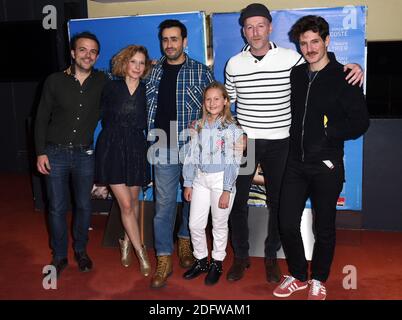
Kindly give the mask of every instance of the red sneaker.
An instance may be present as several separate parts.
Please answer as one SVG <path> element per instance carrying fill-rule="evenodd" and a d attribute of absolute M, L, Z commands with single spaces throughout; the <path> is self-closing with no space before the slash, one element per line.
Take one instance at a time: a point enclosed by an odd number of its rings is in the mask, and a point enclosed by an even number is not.
<path fill-rule="evenodd" d="M 314 280 L 309 281 L 310 287 L 308 298 L 308 300 L 325 300 L 326 298 L 326 289 L 323 283 L 317 280 L 312 279 Z"/>
<path fill-rule="evenodd" d="M 302 282 L 291 276 L 284 276 L 284 279 L 281 284 L 277 286 L 275 290 L 273 291 L 273 295 L 277 297 L 287 297 L 294 293 L 296 291 L 302 290 L 307 288 L 308 284 L 306 280 L 306 282 Z"/>

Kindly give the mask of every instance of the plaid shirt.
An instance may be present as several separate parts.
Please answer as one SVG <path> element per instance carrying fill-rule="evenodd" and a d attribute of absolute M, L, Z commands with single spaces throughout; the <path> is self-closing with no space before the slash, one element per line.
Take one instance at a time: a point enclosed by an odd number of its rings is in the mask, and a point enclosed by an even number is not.
<path fill-rule="evenodd" d="M 183 130 L 188 128 L 188 125 L 193 121 L 198 119 L 202 110 L 203 92 L 204 88 L 210 84 L 214 79 L 212 74 L 208 67 L 201 63 L 190 58 L 186 54 L 186 60 L 179 72 L 177 77 L 176 92 L 177 129 L 179 135 Z M 146 88 L 148 119 L 148 134 L 151 138 L 154 134 L 150 131 L 153 129 L 157 110 L 158 94 L 159 86 L 163 71 L 163 64 L 166 58 L 164 55 L 154 67 L 146 83 Z M 180 148 L 189 140 L 178 139 L 178 147 Z"/>

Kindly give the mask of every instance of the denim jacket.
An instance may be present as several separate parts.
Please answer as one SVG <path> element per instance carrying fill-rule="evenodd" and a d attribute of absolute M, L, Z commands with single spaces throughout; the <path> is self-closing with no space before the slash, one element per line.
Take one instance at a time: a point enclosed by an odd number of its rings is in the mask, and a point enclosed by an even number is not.
<path fill-rule="evenodd" d="M 242 156 L 242 152 L 235 149 L 235 143 L 239 141 L 244 132 L 240 127 L 233 123 L 229 124 L 224 124 L 218 119 L 211 125 L 206 121 L 204 126 L 197 135 L 192 137 L 188 151 L 184 162 L 183 169 L 184 187 L 191 187 L 198 170 L 205 173 L 224 172 L 223 190 L 232 192 L 234 186 L 236 181 Z"/>

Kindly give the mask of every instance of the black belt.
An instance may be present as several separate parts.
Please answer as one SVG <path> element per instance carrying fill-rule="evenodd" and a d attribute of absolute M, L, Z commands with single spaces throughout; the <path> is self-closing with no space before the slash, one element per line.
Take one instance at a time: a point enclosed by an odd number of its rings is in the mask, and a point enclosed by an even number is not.
<path fill-rule="evenodd" d="M 49 146 L 60 148 L 77 149 L 90 149 L 91 147 L 91 145 L 81 145 L 83 144 L 75 145 L 68 145 L 60 144 L 49 142 L 46 144 Z"/>

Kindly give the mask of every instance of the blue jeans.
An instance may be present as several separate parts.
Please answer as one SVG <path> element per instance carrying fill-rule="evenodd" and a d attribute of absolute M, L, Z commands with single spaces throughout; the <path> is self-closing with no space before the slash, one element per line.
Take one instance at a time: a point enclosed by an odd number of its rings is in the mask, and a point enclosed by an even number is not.
<path fill-rule="evenodd" d="M 164 164 L 155 164 L 154 167 L 155 193 L 155 205 L 154 228 L 154 245 L 156 250 L 157 256 L 170 255 L 174 252 L 173 245 L 173 233 L 175 225 L 177 200 L 177 191 L 179 183 L 181 183 L 182 165 L 181 163 L 173 164 L 166 163 Z M 190 234 L 188 225 L 189 221 L 189 203 L 183 200 L 182 216 L 180 228 L 177 236 L 180 238 L 190 239 Z"/>
<path fill-rule="evenodd" d="M 92 210 L 91 205 L 91 192 L 93 184 L 94 174 L 94 155 L 93 150 L 89 147 L 72 147 L 50 144 L 46 147 L 46 151 L 51 167 L 50 173 L 46 178 L 47 193 L 49 201 L 49 213 L 48 218 L 50 230 L 51 245 L 54 259 L 59 260 L 67 257 L 68 247 L 68 236 L 67 219 L 68 203 L 69 201 L 68 194 L 70 175 L 75 205 L 73 224 L 74 251 L 81 252 L 86 250 L 88 239 L 88 232 Z"/>

